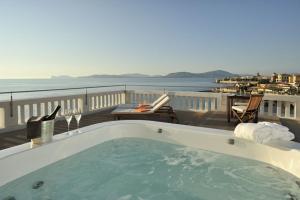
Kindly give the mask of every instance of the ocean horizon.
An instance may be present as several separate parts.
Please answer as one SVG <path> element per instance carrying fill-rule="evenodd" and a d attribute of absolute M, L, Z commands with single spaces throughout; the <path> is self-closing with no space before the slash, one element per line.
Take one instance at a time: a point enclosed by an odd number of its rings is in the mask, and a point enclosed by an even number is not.
<path fill-rule="evenodd" d="M 220 86 L 220 85 L 216 83 L 214 78 L 169 78 L 151 77 L 143 78 L 137 77 L 139 78 L 78 78 L 56 79 L 0 79 L 0 93 L 7 92 L 25 91 L 34 90 L 45 90 L 63 88 L 91 87 L 100 86 L 119 85 L 126 85 L 127 90 L 151 90 L 174 91 L 204 91 L 211 90 L 212 88 Z M 85 93 L 85 89 L 78 89 L 80 90 L 57 91 L 38 92 L 24 93 L 16 93 L 12 95 L 14 99 L 30 98 L 52 96 L 60 96 L 68 94 L 76 94 Z M 125 89 L 124 86 L 118 87 L 108 87 L 102 88 L 88 89 L 88 92 L 104 91 L 119 90 Z M 0 94 L 0 100 L 6 100 L 10 99 L 10 94 Z"/>

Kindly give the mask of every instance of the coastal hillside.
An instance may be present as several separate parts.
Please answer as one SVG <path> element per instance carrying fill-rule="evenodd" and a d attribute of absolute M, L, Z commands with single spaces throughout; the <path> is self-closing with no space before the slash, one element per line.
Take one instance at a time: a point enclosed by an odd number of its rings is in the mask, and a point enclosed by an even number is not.
<path fill-rule="evenodd" d="M 81 76 L 77 78 L 146 78 L 150 77 L 155 78 L 155 77 L 164 78 L 220 78 L 237 76 L 237 74 L 234 74 L 227 71 L 221 70 L 216 70 L 214 71 L 210 71 L 202 73 L 181 72 L 170 73 L 166 75 L 158 76 L 160 75 L 149 75 L 136 73 L 128 74 L 113 75 L 103 74 L 98 75 L 98 74 L 87 76 Z M 71 78 L 67 76 L 62 76 L 56 77 L 53 76 L 52 78 Z"/>
<path fill-rule="evenodd" d="M 189 78 L 193 77 L 198 78 L 213 78 L 230 77 L 237 76 L 237 74 L 235 74 L 222 70 L 214 70 L 216 71 L 211 71 L 202 73 L 198 73 L 182 72 L 171 73 L 165 76 L 165 77 L 174 78 Z"/>

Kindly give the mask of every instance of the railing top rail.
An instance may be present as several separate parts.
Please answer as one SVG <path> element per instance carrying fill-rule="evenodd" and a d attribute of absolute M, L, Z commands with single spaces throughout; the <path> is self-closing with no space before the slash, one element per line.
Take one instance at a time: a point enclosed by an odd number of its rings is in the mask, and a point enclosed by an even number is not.
<path fill-rule="evenodd" d="M 194 88 L 192 87 L 197 88 L 195 87 L 204 88 L 217 88 L 213 86 L 207 86 L 191 85 L 182 85 L 184 86 L 180 85 L 157 85 L 153 84 L 155 85 L 151 84 L 149 85 L 147 84 L 126 84 L 126 86 L 134 86 L 149 87 L 158 87 L 173 88 Z"/>
<path fill-rule="evenodd" d="M 38 92 L 55 91 L 59 91 L 70 90 L 87 89 L 103 88 L 112 87 L 119 87 L 123 86 L 124 88 L 125 84 L 119 85 L 110 85 L 94 86 L 78 87 L 62 88 L 43 89 L 33 90 L 26 90 L 14 91 L 10 91 L 0 92 L 0 94 L 7 94 L 24 93 Z"/>
<path fill-rule="evenodd" d="M 95 95 L 96 94 L 110 94 L 119 93 L 125 90 L 115 90 L 113 91 L 106 91 L 94 92 L 86 94 L 87 93 L 73 94 L 66 94 L 54 96 L 49 95 L 51 96 L 33 97 L 27 97 L 19 99 L 15 99 L 12 101 L 22 104 L 27 104 L 31 102 L 37 102 L 54 101 L 68 99 L 83 97 L 83 99 L 86 95 L 91 96 Z M 12 100 L 0 100 L 0 104 L 3 103 L 8 103 Z"/>
<path fill-rule="evenodd" d="M 0 92 L 0 96 L 2 94 L 7 94 L 26 93 L 38 92 L 57 91 L 74 90 L 85 89 L 106 88 L 109 87 L 127 87 L 125 86 L 132 87 L 152 87 L 171 88 L 190 88 L 197 87 L 211 89 L 216 87 L 212 86 L 207 86 L 189 85 L 183 85 L 185 86 L 179 85 L 166 85 L 140 84 L 118 84 L 114 85 L 110 85 L 92 86 L 75 87 L 63 88 L 57 88 L 45 89 L 27 90 L 12 91 L 8 91 Z"/>

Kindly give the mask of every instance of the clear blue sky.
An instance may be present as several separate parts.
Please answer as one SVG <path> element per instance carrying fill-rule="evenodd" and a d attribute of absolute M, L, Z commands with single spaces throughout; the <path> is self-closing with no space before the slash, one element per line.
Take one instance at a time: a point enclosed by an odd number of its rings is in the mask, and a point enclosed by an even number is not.
<path fill-rule="evenodd" d="M 238 73 L 255 73 L 259 71 L 263 73 L 280 72 L 300 72 L 300 0 L 294 0 L 150 0 L 102 0 L 0 0 L 0 78 L 46 77 L 65 74 L 74 75 L 135 73 L 162 74 L 178 71 L 202 72 L 211 70 L 220 69 Z"/>

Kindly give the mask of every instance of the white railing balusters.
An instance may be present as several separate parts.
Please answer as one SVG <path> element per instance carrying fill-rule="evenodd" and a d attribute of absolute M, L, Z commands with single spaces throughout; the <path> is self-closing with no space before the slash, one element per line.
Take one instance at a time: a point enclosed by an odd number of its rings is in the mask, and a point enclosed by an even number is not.
<path fill-rule="evenodd" d="M 4 132 L 13 129 L 23 128 L 28 118 L 32 116 L 39 116 L 51 113 L 56 106 L 60 104 L 62 108 L 58 116 L 63 116 L 66 109 L 81 109 L 82 113 L 84 114 L 101 109 L 108 108 L 119 104 L 142 103 L 148 104 L 154 101 L 164 93 L 161 91 L 156 91 L 129 90 L 125 91 L 110 91 L 89 93 L 86 100 L 85 94 L 62 96 L 38 98 L 39 99 L 29 99 L 13 100 L 13 117 L 10 112 L 10 101 L 4 101 L 0 102 L 0 132 Z M 205 92 L 169 92 L 170 100 L 169 104 L 176 110 L 188 110 L 197 112 L 220 111 L 225 112 L 227 95 L 225 94 Z M 300 96 L 282 95 L 272 95 L 266 94 L 260 107 L 260 111 L 259 115 L 262 117 L 280 117 L 300 120 Z"/>

